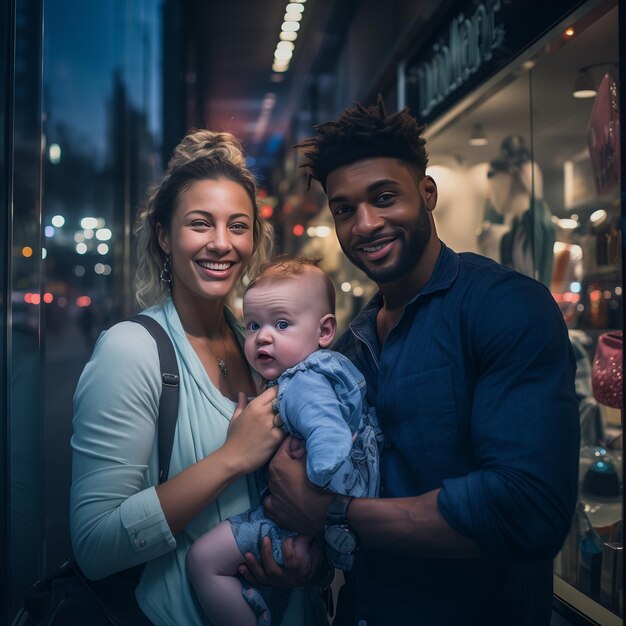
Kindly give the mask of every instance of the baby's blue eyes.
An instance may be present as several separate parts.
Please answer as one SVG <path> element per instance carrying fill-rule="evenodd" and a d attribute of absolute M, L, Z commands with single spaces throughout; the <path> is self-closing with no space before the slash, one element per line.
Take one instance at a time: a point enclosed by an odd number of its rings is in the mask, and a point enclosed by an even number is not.
<path fill-rule="evenodd" d="M 246 331 L 251 332 L 257 332 L 260 328 L 260 323 L 253 321 L 246 323 Z M 275 323 L 275 328 L 282 331 L 287 329 L 290 325 L 289 321 L 280 320 Z"/>

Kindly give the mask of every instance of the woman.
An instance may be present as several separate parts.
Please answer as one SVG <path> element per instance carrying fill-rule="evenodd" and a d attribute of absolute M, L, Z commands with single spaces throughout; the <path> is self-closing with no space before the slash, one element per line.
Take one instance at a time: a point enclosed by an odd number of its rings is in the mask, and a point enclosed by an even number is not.
<path fill-rule="evenodd" d="M 167 482 L 158 485 L 156 429 L 161 383 L 157 347 L 147 330 L 131 322 L 118 323 L 101 337 L 80 379 L 75 397 L 71 502 L 71 531 L 75 557 L 88 577 L 98 579 L 141 563 L 146 563 L 135 594 L 142 611 L 153 624 L 193 626 L 207 623 L 190 589 L 185 570 L 186 553 L 193 541 L 217 523 L 258 503 L 258 492 L 252 472 L 268 461 L 285 434 L 275 426 L 272 405 L 276 390 L 266 391 L 246 405 L 245 398 L 255 395 L 255 386 L 242 351 L 243 333 L 225 304 L 244 273 L 262 262 L 268 255 L 272 239 L 270 226 L 262 221 L 256 206 L 256 188 L 237 140 L 231 134 L 196 131 L 183 138 L 159 184 L 140 213 L 136 230 L 138 246 L 137 299 L 144 306 L 154 305 L 145 312 L 162 324 L 174 343 L 180 368 L 179 414 Z M 320 608 L 307 588 L 295 589 L 283 624 L 319 623 Z M 315 566 L 300 563 L 296 578 Z"/>

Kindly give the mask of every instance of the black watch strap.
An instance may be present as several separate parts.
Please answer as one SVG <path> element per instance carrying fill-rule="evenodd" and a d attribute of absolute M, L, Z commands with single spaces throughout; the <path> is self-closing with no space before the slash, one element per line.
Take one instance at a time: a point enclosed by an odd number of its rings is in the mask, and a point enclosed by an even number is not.
<path fill-rule="evenodd" d="M 347 515 L 348 508 L 354 498 L 353 496 L 348 496 L 340 494 L 335 494 L 332 499 L 326 514 L 326 525 L 344 525 L 348 524 Z"/>

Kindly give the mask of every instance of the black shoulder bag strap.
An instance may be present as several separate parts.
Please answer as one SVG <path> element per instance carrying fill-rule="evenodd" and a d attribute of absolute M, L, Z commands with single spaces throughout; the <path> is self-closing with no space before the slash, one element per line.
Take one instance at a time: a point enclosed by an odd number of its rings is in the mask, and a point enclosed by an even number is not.
<path fill-rule="evenodd" d="M 159 484 L 163 483 L 168 477 L 170 461 L 178 414 L 179 388 L 179 371 L 175 351 L 170 337 L 161 325 L 153 318 L 143 314 L 137 314 L 127 320 L 140 324 L 152 335 L 157 345 L 161 371 L 162 389 L 160 399 L 157 429 L 158 433 Z"/>
<path fill-rule="evenodd" d="M 162 385 L 157 423 L 158 441 L 159 485 L 168 478 L 170 460 L 178 415 L 179 385 L 179 369 L 172 340 L 162 326 L 151 317 L 141 314 L 137 314 L 127 320 L 140 324 L 149 332 L 156 342 L 159 357 Z M 84 585 L 91 591 L 110 623 L 116 626 L 147 626 L 151 624 L 137 604 L 134 593 L 145 564 L 139 565 L 117 573 L 98 581 L 88 581 L 76 563 L 74 569 Z"/>

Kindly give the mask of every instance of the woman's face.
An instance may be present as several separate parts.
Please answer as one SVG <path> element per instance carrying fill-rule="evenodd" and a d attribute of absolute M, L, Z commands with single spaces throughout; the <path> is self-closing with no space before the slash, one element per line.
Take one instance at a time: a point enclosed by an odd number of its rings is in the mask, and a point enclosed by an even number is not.
<path fill-rule="evenodd" d="M 159 226 L 159 242 L 164 252 L 170 255 L 172 279 L 172 290 L 176 298 L 187 297 L 213 300 L 226 298 L 247 266 L 253 251 L 253 229 L 254 213 L 251 199 L 241 185 L 227 179 L 195 181 L 181 197 L 173 214 L 169 232 Z"/>

